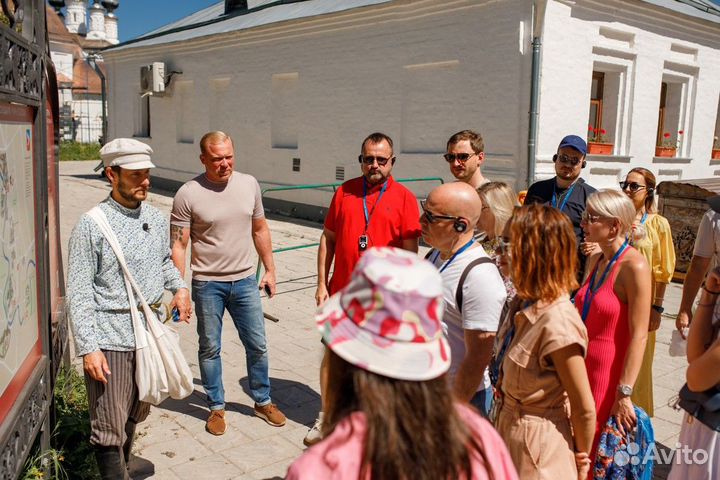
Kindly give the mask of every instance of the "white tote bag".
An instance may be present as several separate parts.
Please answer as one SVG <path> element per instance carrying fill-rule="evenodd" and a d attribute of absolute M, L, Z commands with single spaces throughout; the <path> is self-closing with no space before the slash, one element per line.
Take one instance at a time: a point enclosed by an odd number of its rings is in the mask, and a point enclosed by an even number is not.
<path fill-rule="evenodd" d="M 96 222 L 113 250 L 124 273 L 124 279 L 127 290 L 136 343 L 136 367 L 135 376 L 140 400 L 157 405 L 169 396 L 175 399 L 181 399 L 190 395 L 194 390 L 192 373 L 181 351 L 177 332 L 160 321 L 147 303 L 127 267 L 123 253 L 116 236 L 105 215 L 97 205 L 87 213 Z M 140 301 L 146 321 L 147 326 L 143 324 L 137 305 L 135 293 Z"/>

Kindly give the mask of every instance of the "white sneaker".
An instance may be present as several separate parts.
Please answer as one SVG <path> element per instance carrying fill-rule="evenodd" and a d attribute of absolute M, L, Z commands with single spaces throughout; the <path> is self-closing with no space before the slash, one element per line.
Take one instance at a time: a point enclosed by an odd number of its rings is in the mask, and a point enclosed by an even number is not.
<path fill-rule="evenodd" d="M 313 426 L 310 428 L 303 441 L 304 445 L 308 447 L 312 446 L 318 443 L 322 440 L 322 428 L 323 412 L 319 412 L 318 418 L 316 420 Z"/>

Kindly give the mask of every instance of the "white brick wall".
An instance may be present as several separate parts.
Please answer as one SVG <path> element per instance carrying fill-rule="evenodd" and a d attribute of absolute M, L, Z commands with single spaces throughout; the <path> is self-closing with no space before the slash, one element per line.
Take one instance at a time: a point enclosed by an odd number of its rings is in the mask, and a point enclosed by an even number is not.
<path fill-rule="evenodd" d="M 592 185 L 599 187 L 614 187 L 632 167 L 641 166 L 648 168 L 656 174 L 659 180 L 703 178 L 712 176 L 717 166 L 710 162 L 713 133 L 717 119 L 720 88 L 720 25 L 691 18 L 641 2 L 609 0 L 604 2 L 581 0 L 573 3 L 549 0 L 544 32 L 538 149 L 539 161 L 537 171 L 539 178 L 553 175 L 551 158 L 562 136 L 572 133 L 585 136 L 588 122 L 590 81 L 594 65 L 614 64 L 628 66 L 626 103 L 619 113 L 619 122 L 626 126 L 626 136 L 620 138 L 622 157 L 591 157 L 584 176 Z M 686 158 L 654 160 L 661 83 L 664 75 L 671 78 L 688 76 L 692 85 L 685 117 L 679 120 L 685 133 L 679 155 Z M 675 137 L 675 129 L 665 128 Z"/>
<path fill-rule="evenodd" d="M 155 151 L 156 175 L 183 182 L 202 170 L 198 157 L 198 142 L 203 132 L 220 127 L 234 137 L 237 152 L 236 167 L 271 185 L 334 182 L 336 166 L 345 166 L 347 179 L 360 173 L 356 158 L 363 138 L 372 131 L 384 131 L 396 141 L 396 177 L 440 176 L 447 180 L 452 178 L 441 155 L 447 137 L 465 127 L 480 130 L 485 138 L 487 162 L 484 171 L 490 178 L 508 180 L 518 188 L 526 187 L 528 114 L 530 81 L 531 2 L 524 0 L 466 1 L 414 0 L 387 4 L 166 45 L 104 52 L 109 81 L 110 138 L 133 135 L 138 123 L 140 66 L 155 61 L 166 62 L 166 72 L 178 71 L 165 97 L 151 97 L 151 145 Z M 595 64 L 619 74 L 615 90 L 619 110 L 615 110 L 618 157 L 591 160 L 584 177 L 597 186 L 611 186 L 634 165 L 650 167 L 662 179 L 680 175 L 686 179 L 713 175 L 709 158 L 720 93 L 720 26 L 682 16 L 636 0 L 599 2 L 588 0 L 567 2 L 549 0 L 543 32 L 537 178 L 552 175 L 551 157 L 561 137 L 569 133 L 586 135 L 591 75 Z M 660 88 L 667 61 L 671 67 L 696 73 L 690 110 L 685 122 L 687 159 L 660 163 L 653 160 Z M 177 113 L 186 94 L 190 95 L 193 143 L 179 142 Z M 298 74 L 290 97 L 273 97 L 273 75 Z M 327 205 L 329 193 L 306 192 L 277 197 L 310 204 Z M 293 145 L 296 137 L 297 148 L 273 148 L 273 113 L 277 145 Z M 301 158 L 301 172 L 292 172 L 292 158 Z M 192 91 L 178 94 L 178 85 L 192 85 Z M 422 196 L 432 185 L 412 187 Z"/>

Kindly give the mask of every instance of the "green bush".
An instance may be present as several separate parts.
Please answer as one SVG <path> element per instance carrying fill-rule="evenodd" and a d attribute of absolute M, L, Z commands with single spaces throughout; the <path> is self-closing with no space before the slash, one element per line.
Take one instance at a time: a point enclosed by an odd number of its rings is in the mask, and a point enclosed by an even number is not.
<path fill-rule="evenodd" d="M 54 393 L 56 420 L 55 432 L 51 440 L 52 447 L 63 453 L 62 465 L 73 479 L 83 480 L 98 479 L 99 474 L 90 442 L 90 423 L 87 393 L 83 378 L 74 367 L 63 367 L 59 373 Z"/>
<path fill-rule="evenodd" d="M 68 141 L 64 141 L 60 143 L 59 153 L 60 161 L 77 160 L 98 160 L 99 162 L 100 156 L 99 152 L 100 148 L 99 143 L 84 143 Z"/>

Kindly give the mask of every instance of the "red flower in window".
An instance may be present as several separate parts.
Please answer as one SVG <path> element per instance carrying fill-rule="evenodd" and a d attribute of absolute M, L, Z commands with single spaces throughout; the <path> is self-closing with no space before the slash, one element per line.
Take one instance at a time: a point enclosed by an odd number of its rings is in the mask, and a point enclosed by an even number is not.
<path fill-rule="evenodd" d="M 589 132 L 594 131 L 594 127 L 592 125 L 588 125 L 588 130 Z"/>
<path fill-rule="evenodd" d="M 605 129 L 601 129 L 600 132 L 601 135 L 606 135 L 606 133 L 607 133 Z"/>
<path fill-rule="evenodd" d="M 679 135 L 683 135 L 684 133 L 684 131 L 683 130 L 679 130 L 678 133 Z"/>
<path fill-rule="evenodd" d="M 670 138 L 670 134 L 669 132 L 665 132 L 663 135 L 664 138 Z"/>

